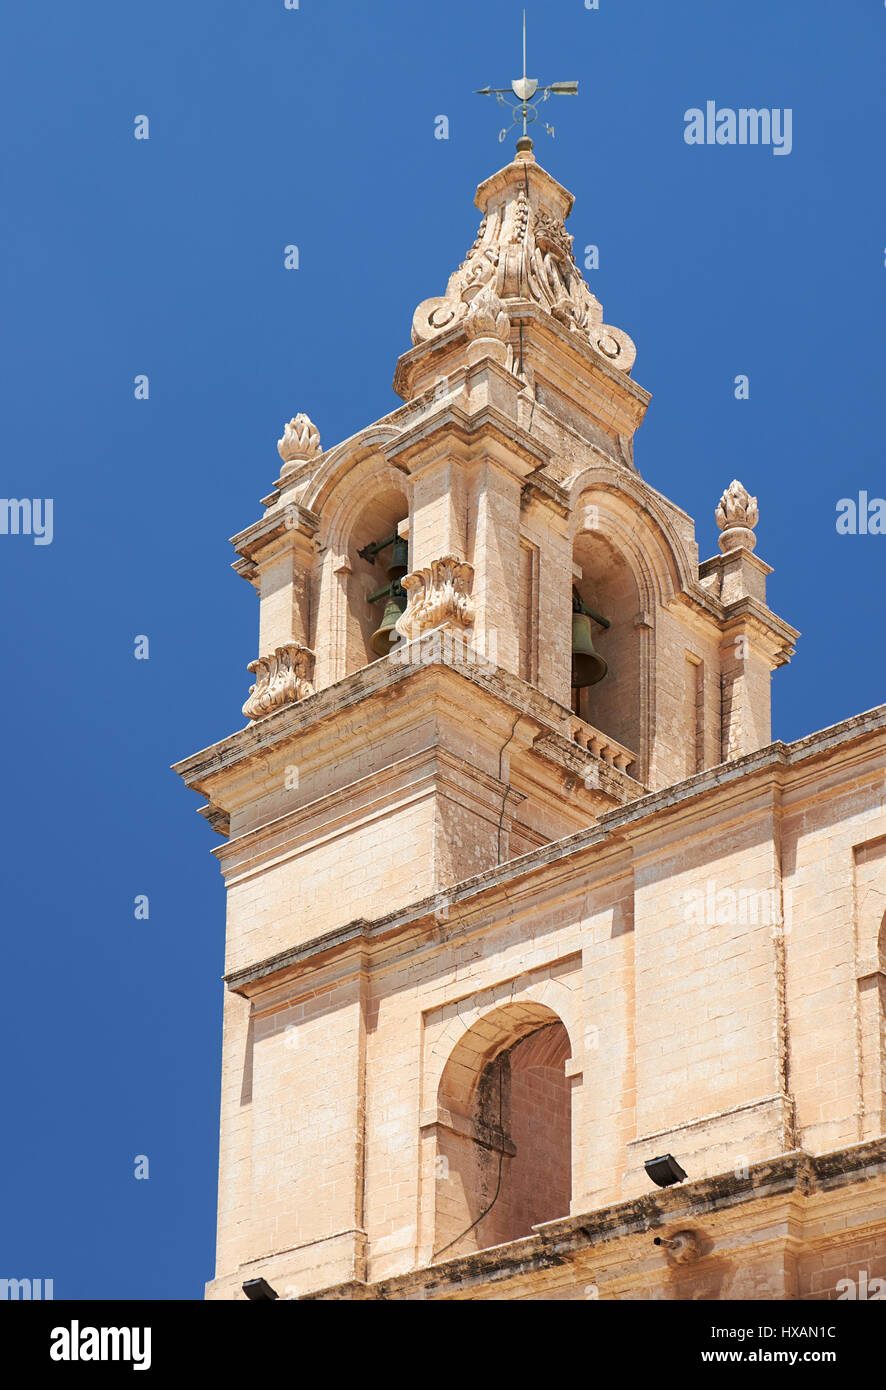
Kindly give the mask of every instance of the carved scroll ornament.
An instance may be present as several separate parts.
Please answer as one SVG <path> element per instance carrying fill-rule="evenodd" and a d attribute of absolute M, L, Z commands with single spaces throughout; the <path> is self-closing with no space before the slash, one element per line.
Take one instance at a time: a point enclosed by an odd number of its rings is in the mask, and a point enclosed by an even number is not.
<path fill-rule="evenodd" d="M 241 712 L 253 721 L 315 693 L 312 683 L 314 660 L 314 652 L 298 643 L 289 643 L 276 648 L 273 654 L 259 658 L 249 664 L 248 669 L 256 678 Z"/>

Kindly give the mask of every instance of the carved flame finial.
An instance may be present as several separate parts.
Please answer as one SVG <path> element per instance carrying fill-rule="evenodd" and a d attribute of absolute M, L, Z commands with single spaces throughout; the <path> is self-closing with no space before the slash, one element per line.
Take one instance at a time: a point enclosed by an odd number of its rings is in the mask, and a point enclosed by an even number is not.
<path fill-rule="evenodd" d="M 299 413 L 285 424 L 283 437 L 278 441 L 277 448 L 284 465 L 281 471 L 282 478 L 292 471 L 297 463 L 319 456 L 321 452 L 319 430 L 305 413 Z"/>
<path fill-rule="evenodd" d="M 496 338 L 504 342 L 508 341 L 510 330 L 510 320 L 503 303 L 490 285 L 485 285 L 470 301 L 464 321 L 464 328 L 469 339 L 480 338 Z"/>
<path fill-rule="evenodd" d="M 719 539 L 719 546 L 722 553 L 739 548 L 753 550 L 757 542 L 753 530 L 759 519 L 757 499 L 751 496 L 741 482 L 735 478 L 723 494 L 715 513 L 717 524 L 722 533 Z"/>

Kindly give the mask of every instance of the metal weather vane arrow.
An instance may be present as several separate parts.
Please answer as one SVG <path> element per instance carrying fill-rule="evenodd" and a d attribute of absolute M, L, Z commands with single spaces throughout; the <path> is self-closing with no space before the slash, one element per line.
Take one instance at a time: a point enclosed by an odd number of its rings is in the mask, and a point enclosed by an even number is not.
<path fill-rule="evenodd" d="M 522 121 L 523 132 L 518 148 L 525 141 L 529 143 L 523 147 L 531 149 L 532 143 L 528 135 L 528 125 L 538 119 L 538 105 L 553 95 L 578 95 L 578 81 L 552 83 L 540 88 L 537 79 L 527 77 L 526 66 L 526 14 L 523 10 L 523 77 L 512 81 L 509 88 L 495 89 L 488 86 L 474 93 L 484 95 L 494 95 L 499 103 L 513 110 L 511 126 Z M 545 130 L 553 138 L 556 132 L 553 126 L 545 121 Z M 504 127 L 499 133 L 499 141 L 503 142 L 507 136 L 509 127 Z M 506 100 L 506 95 L 512 91 L 518 99 L 517 103 Z"/>

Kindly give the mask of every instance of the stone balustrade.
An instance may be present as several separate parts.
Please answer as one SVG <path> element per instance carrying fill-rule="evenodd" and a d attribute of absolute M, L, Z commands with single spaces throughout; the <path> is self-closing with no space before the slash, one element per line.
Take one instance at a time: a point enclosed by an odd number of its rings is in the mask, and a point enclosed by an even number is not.
<path fill-rule="evenodd" d="M 636 760 L 635 754 L 611 738 L 576 716 L 569 724 L 569 737 L 580 747 L 588 751 L 619 771 L 625 772 Z"/>

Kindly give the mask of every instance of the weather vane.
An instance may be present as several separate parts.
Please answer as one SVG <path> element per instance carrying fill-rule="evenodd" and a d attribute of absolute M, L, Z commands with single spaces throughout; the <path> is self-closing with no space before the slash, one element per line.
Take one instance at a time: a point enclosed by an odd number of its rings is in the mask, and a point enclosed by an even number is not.
<path fill-rule="evenodd" d="M 527 132 L 528 124 L 538 119 L 537 105 L 552 95 L 578 95 L 578 82 L 558 82 L 540 89 L 537 79 L 526 77 L 526 14 L 524 9 L 523 14 L 523 77 L 511 82 L 510 88 L 501 89 L 483 88 L 474 94 L 495 95 L 498 102 L 513 111 L 511 126 L 522 122 L 523 132 L 517 148 L 532 149 L 532 142 Z M 504 127 L 499 133 L 499 142 L 506 140 L 510 127 Z M 545 121 L 545 130 L 553 138 L 556 132 L 553 126 Z M 519 100 L 515 103 L 505 99 L 505 94 L 512 91 Z"/>

